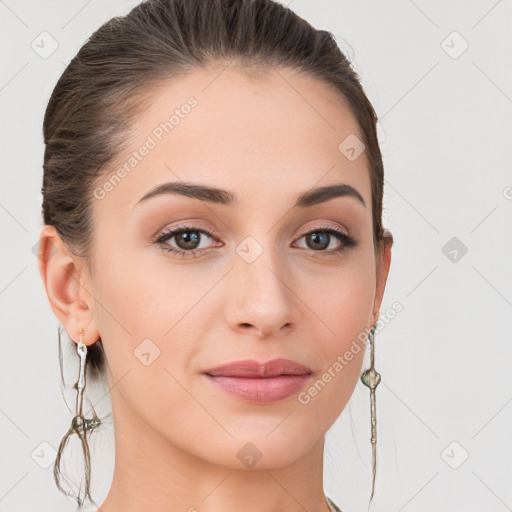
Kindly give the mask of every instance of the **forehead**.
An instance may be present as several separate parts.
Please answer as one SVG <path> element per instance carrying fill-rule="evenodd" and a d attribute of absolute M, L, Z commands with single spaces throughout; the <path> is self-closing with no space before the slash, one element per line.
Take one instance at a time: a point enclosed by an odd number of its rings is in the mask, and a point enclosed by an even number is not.
<path fill-rule="evenodd" d="M 109 175 L 124 167 L 126 175 L 107 198 L 131 209 L 149 188 L 160 183 L 183 180 L 209 184 L 236 191 L 250 201 L 259 198 L 267 202 L 273 189 L 289 192 L 292 197 L 308 188 L 342 182 L 356 187 L 369 205 L 370 199 L 370 181 L 365 152 L 356 160 L 348 160 L 339 145 L 352 136 L 361 139 L 360 129 L 342 96 L 330 86 L 308 76 L 284 68 L 270 68 L 264 71 L 251 68 L 237 68 L 218 66 L 194 71 L 173 80 L 160 83 L 147 94 L 146 107 L 132 124 L 128 149 L 123 151 Z"/>

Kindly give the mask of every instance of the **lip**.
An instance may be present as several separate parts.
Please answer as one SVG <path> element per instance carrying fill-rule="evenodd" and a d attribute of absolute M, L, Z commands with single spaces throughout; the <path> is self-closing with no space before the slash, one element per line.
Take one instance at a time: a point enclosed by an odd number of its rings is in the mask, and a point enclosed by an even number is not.
<path fill-rule="evenodd" d="M 253 360 L 246 360 L 238 361 L 219 366 L 204 372 L 209 381 L 220 387 L 224 391 L 230 394 L 254 403 L 272 403 L 289 397 L 302 389 L 313 373 L 311 369 L 301 364 L 287 359 L 280 358 L 263 363 Z"/>
<path fill-rule="evenodd" d="M 205 373 L 214 376 L 237 377 L 258 378 L 264 378 L 277 377 L 283 375 L 300 375 L 311 374 L 312 370 L 305 366 L 289 359 L 278 358 L 262 363 L 252 359 L 242 360 L 222 365 L 206 371 Z"/>

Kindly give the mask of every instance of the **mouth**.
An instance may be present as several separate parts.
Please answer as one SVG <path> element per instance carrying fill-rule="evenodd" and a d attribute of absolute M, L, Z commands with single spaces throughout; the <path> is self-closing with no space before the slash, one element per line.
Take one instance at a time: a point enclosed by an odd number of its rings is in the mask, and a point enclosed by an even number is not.
<path fill-rule="evenodd" d="M 268 404 L 288 398 L 301 390 L 313 374 L 312 370 L 306 366 L 287 359 L 275 359 L 264 363 L 260 363 L 254 360 L 246 360 L 229 363 L 209 370 L 203 373 L 209 381 L 227 393 L 253 403 Z"/>
<path fill-rule="evenodd" d="M 267 378 L 278 377 L 282 375 L 291 376 L 303 376 L 312 373 L 312 370 L 306 366 L 288 359 L 279 358 L 264 363 L 260 363 L 254 360 L 245 360 L 237 361 L 216 367 L 205 372 L 208 375 L 213 376 L 259 378 Z"/>

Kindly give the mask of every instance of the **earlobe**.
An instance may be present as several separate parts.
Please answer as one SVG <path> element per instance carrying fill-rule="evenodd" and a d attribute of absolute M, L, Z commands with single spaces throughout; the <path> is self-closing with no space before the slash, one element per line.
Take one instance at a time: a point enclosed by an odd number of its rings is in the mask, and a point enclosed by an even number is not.
<path fill-rule="evenodd" d="M 91 334 L 91 329 L 96 329 L 92 311 L 87 302 L 93 300 L 80 280 L 81 269 L 78 257 L 73 255 L 54 227 L 45 224 L 40 234 L 38 254 L 38 264 L 39 270 L 51 308 L 59 321 L 73 340 L 78 340 L 78 335 L 80 328 L 84 327 L 84 333 L 88 334 L 87 339 Z M 93 339 L 98 339 L 99 335 Z"/>

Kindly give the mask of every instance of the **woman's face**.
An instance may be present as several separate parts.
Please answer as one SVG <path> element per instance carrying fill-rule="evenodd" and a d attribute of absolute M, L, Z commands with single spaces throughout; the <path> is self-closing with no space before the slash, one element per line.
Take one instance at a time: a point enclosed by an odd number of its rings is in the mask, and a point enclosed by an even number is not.
<path fill-rule="evenodd" d="M 138 442 L 151 437 L 194 456 L 226 467 L 248 468 L 251 460 L 261 469 L 293 462 L 313 448 L 340 414 L 350 397 L 360 375 L 365 345 L 360 341 L 377 319 L 389 265 L 389 254 L 376 261 L 373 244 L 370 176 L 365 152 L 358 145 L 359 127 L 336 93 L 319 82 L 281 69 L 250 77 L 238 71 L 219 67 L 192 73 L 153 92 L 151 104 L 137 120 L 128 151 L 124 151 L 94 191 L 93 214 L 95 229 L 91 275 L 85 275 L 80 299 L 88 304 L 86 331 L 102 338 L 108 361 L 113 410 L 117 433 Z M 311 369 L 309 377 L 252 379 L 209 377 L 205 372 L 223 364 L 250 359 L 262 363 L 278 358 L 288 359 Z M 227 193 L 201 192 L 200 198 L 172 191 L 142 199 L 160 185 L 184 183 L 223 190 Z M 299 197 L 318 188 L 343 185 L 353 193 L 314 196 L 306 205 L 296 205 Z M 162 239 L 170 229 L 186 226 L 184 232 Z M 170 251 L 196 251 L 184 256 Z M 233 384 L 238 392 L 226 391 Z"/>

